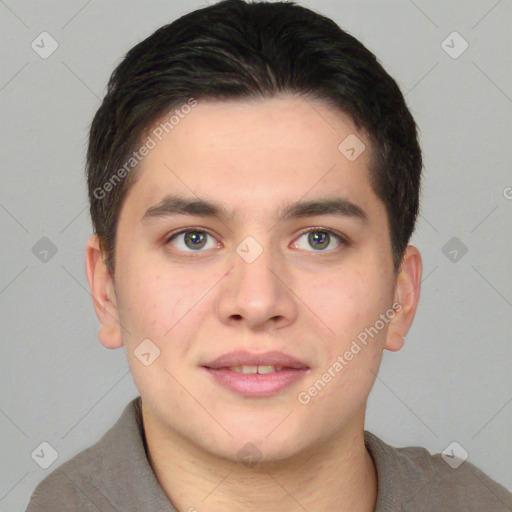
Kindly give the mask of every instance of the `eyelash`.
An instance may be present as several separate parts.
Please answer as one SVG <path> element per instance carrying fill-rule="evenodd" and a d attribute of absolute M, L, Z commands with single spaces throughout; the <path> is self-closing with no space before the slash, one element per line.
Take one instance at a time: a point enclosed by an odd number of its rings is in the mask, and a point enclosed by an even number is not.
<path fill-rule="evenodd" d="M 348 238 L 330 229 L 318 227 L 314 227 L 306 229 L 298 234 L 295 240 L 299 239 L 305 234 L 312 232 L 320 232 L 329 234 L 329 236 L 337 238 L 342 248 L 350 245 Z M 189 232 L 202 233 L 209 235 L 216 240 L 216 236 L 212 233 L 205 229 L 201 228 L 187 227 L 167 235 L 164 239 L 164 245 L 168 245 L 172 240 L 181 234 Z M 186 257 L 194 257 L 195 253 L 205 252 L 197 249 L 197 251 L 180 251 Z M 328 250 L 307 251 L 307 252 L 322 253 L 328 254 L 332 253 L 341 247 L 338 247 L 334 249 Z"/>

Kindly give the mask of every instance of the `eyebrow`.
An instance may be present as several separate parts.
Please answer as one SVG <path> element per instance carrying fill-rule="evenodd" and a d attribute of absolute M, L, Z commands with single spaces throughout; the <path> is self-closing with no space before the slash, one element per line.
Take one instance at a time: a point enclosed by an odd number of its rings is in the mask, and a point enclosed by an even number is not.
<path fill-rule="evenodd" d="M 200 216 L 216 218 L 224 222 L 231 220 L 235 214 L 217 202 L 213 201 L 176 195 L 166 195 L 159 203 L 147 209 L 141 219 L 142 223 L 154 218 L 182 215 Z M 277 215 L 278 222 L 295 218 L 300 218 L 323 215 L 334 215 L 356 219 L 365 223 L 369 220 L 366 212 L 358 205 L 344 198 L 336 197 L 328 197 L 314 200 L 293 202 L 285 206 Z"/>

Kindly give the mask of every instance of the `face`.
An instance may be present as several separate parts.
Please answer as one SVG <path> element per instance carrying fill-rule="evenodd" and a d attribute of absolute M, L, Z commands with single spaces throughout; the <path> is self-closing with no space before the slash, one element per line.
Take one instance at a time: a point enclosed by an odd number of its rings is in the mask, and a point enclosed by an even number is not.
<path fill-rule="evenodd" d="M 143 400 L 145 422 L 214 455 L 236 460 L 246 442 L 255 444 L 265 460 L 278 460 L 304 452 L 348 431 L 362 430 L 365 404 L 380 363 L 383 349 L 397 350 L 410 322 L 411 307 L 402 305 L 401 285 L 412 280 L 394 276 L 388 224 L 384 205 L 371 188 L 369 178 L 370 144 L 348 118 L 319 103 L 290 96 L 257 102 L 200 102 L 161 140 L 148 130 L 155 144 L 144 159 L 121 210 L 117 234 L 115 288 L 92 255 L 92 238 L 88 250 L 88 275 L 94 295 L 108 304 L 99 314 L 102 325 L 100 339 L 109 349 L 124 345 L 134 381 Z M 300 363 L 301 369 L 258 368 L 267 374 L 247 375 L 232 369 L 215 368 L 214 359 L 240 349 L 256 356 L 275 350 Z M 186 201 L 204 201 L 203 209 L 182 211 Z M 350 135 L 350 144 L 341 144 Z"/>

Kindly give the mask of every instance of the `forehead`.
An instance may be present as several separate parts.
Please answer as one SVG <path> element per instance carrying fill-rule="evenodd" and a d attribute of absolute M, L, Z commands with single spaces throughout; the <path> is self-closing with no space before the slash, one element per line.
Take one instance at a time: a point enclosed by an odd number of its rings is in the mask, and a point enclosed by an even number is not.
<path fill-rule="evenodd" d="M 196 106 L 176 113 L 176 109 L 157 120 L 145 133 L 143 142 L 151 139 L 152 150 L 141 161 L 129 193 L 133 200 L 146 208 L 158 203 L 170 192 L 202 199 L 208 199 L 229 206 L 230 216 L 239 211 L 260 212 L 270 207 L 276 212 L 275 205 L 289 203 L 300 198 L 311 199 L 320 195 L 340 196 L 357 204 L 356 199 L 373 194 L 369 182 L 370 146 L 366 136 L 357 131 L 350 117 L 335 111 L 324 103 L 291 96 L 255 101 L 197 101 Z M 352 146 L 360 154 L 354 159 L 352 154 L 345 151 Z"/>

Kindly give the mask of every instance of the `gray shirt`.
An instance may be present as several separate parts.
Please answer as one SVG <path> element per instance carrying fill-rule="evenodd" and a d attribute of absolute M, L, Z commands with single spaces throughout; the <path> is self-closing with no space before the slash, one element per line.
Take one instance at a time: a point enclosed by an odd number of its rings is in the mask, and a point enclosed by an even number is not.
<path fill-rule="evenodd" d="M 26 512 L 94 511 L 109 512 L 177 512 L 159 484 L 147 458 L 147 449 L 141 415 L 141 397 L 137 396 L 127 405 L 119 419 L 103 436 L 98 442 L 59 466 L 39 483 L 32 495 Z M 365 431 L 365 444 L 375 463 L 378 481 L 378 494 L 375 512 L 403 511 L 408 512 L 472 512 L 512 512 L 512 494 L 491 479 L 467 461 L 454 470 L 439 454 L 432 455 L 422 447 L 394 448 L 369 432 Z"/>

